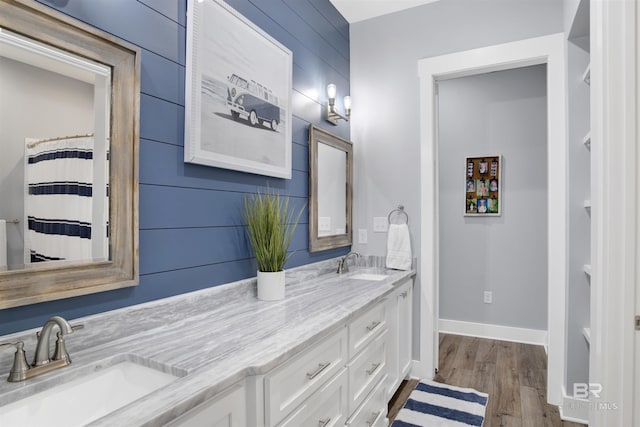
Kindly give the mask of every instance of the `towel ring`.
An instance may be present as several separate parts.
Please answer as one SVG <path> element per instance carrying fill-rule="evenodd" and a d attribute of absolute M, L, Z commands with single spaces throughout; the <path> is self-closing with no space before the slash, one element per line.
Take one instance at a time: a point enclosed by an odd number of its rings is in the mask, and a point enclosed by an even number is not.
<path fill-rule="evenodd" d="M 393 214 L 397 212 L 399 216 L 400 215 L 403 214 L 405 217 L 406 218 L 405 223 L 408 224 L 409 219 L 408 215 L 404 209 L 404 207 L 403 205 L 399 205 L 398 208 L 391 211 L 388 216 L 388 223 L 391 224 L 391 218 Z"/>

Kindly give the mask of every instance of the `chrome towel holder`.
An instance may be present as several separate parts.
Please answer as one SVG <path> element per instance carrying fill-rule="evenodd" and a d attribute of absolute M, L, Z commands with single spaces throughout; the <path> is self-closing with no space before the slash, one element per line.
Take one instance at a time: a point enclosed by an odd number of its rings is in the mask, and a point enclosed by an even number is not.
<path fill-rule="evenodd" d="M 399 215 L 404 215 L 405 217 L 405 221 L 404 223 L 408 224 L 409 220 L 408 214 L 406 212 L 403 205 L 398 205 L 398 207 L 390 212 L 388 216 L 388 223 L 391 224 L 391 218 L 394 213 L 396 213 Z"/>

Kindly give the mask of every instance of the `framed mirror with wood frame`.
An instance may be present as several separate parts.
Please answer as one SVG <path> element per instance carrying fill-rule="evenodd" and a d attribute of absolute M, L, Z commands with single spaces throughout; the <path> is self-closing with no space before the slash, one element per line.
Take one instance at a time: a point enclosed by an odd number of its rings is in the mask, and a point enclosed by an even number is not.
<path fill-rule="evenodd" d="M 82 259 L 52 258 L 46 262 L 31 262 L 27 259 L 28 247 L 24 244 L 25 264 L 0 271 L 0 309 L 72 297 L 137 285 L 139 280 L 138 241 L 138 179 L 139 145 L 140 77 L 141 50 L 135 46 L 34 1 L 26 0 L 0 0 L 0 32 L 4 33 L 5 44 L 0 43 L 0 58 L 9 62 L 32 55 L 25 63 L 62 75 L 68 64 L 95 64 L 95 68 L 105 70 L 105 78 L 91 87 L 94 97 L 101 96 L 93 105 L 99 105 L 98 123 L 93 124 L 96 130 L 90 137 L 100 141 L 103 161 L 97 168 L 103 169 L 101 181 L 92 181 L 94 197 L 106 198 L 106 203 L 101 201 L 103 221 L 93 224 L 93 233 L 102 235 L 98 256 L 89 256 Z M 24 220 L 16 218 L 8 222 L 16 224 L 24 222 L 25 234 L 31 231 L 32 218 L 25 213 Z M 16 143 L 26 146 L 63 138 L 42 139 L 35 144 L 25 144 L 26 137 Z M 32 194 L 30 186 L 25 186 L 24 195 L 25 200 Z M 57 62 L 49 69 L 41 64 Z M 18 113 L 27 116 L 31 112 L 26 110 Z M 31 116 L 30 121 L 35 122 L 39 118 Z M 19 42 L 14 47 L 12 40 Z M 52 204 L 47 201 L 43 206 Z M 85 71 L 79 71 L 81 77 Z"/>
<path fill-rule="evenodd" d="M 310 124 L 309 131 L 309 251 L 313 252 L 352 245 L 353 146 L 351 142 L 316 126 Z"/>

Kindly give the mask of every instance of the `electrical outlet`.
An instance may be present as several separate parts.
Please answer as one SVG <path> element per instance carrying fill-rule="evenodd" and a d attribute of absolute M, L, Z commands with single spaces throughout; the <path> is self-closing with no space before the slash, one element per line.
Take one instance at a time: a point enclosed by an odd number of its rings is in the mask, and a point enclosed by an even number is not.
<path fill-rule="evenodd" d="M 492 302 L 492 292 L 490 291 L 484 291 L 484 303 L 489 304 L 493 303 Z"/>
<path fill-rule="evenodd" d="M 331 230 L 331 217 L 318 217 L 318 231 L 321 232 L 330 232 Z"/>
<path fill-rule="evenodd" d="M 373 220 L 373 231 L 376 232 L 383 232 L 381 233 L 387 232 L 388 228 L 388 221 L 387 217 L 374 217 Z"/>
<path fill-rule="evenodd" d="M 360 244 L 367 244 L 368 242 L 368 234 L 367 229 L 360 229 L 358 230 L 359 234 L 358 232 L 359 239 L 358 237 L 359 243 Z"/>

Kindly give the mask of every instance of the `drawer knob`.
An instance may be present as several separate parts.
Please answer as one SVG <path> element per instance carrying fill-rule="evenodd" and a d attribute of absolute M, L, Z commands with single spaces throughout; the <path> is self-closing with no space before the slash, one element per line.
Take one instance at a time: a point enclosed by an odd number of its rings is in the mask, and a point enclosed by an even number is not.
<path fill-rule="evenodd" d="M 331 362 L 328 362 L 324 363 L 320 363 L 315 371 L 306 374 L 307 378 L 310 380 L 314 379 L 317 376 L 331 364 Z"/>
<path fill-rule="evenodd" d="M 374 412 L 366 422 L 367 426 L 371 427 L 371 425 L 372 427 L 379 416 L 381 412 L 379 411 L 375 412 Z"/>
<path fill-rule="evenodd" d="M 377 362 L 379 363 L 372 364 L 371 368 L 368 370 L 366 370 L 367 375 L 372 375 L 378 368 L 381 364 L 381 362 Z"/>
<path fill-rule="evenodd" d="M 319 419 L 318 426 L 319 427 L 324 427 L 328 425 L 332 418 L 328 417 L 320 420 Z"/>
<path fill-rule="evenodd" d="M 408 291 L 403 291 L 405 292 L 402 292 L 401 296 L 404 298 L 406 298 L 408 294 Z"/>
<path fill-rule="evenodd" d="M 371 331 L 375 329 L 381 322 L 379 321 L 373 321 L 371 324 L 366 327 L 368 331 Z"/>

